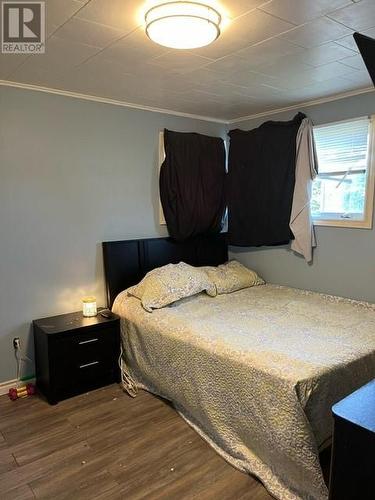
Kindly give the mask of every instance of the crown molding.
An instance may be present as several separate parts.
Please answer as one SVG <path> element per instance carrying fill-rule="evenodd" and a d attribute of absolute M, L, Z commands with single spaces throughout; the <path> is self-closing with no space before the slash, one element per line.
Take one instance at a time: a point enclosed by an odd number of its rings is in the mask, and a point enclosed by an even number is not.
<path fill-rule="evenodd" d="M 52 94 L 101 103 L 134 109 L 168 115 L 218 123 L 227 124 L 227 120 L 211 117 L 187 113 L 143 105 L 102 97 L 68 91 L 35 85 L 6 80 L 0 80 L 0 86 L 4 86 Z"/>
<path fill-rule="evenodd" d="M 246 121 L 264 117 L 289 111 L 298 110 L 304 107 L 308 107 L 327 103 L 368 93 L 375 92 L 374 87 L 369 87 L 317 99 L 310 101 L 302 102 L 289 106 L 266 111 L 233 119 L 220 119 L 212 117 L 180 112 L 161 108 L 153 107 L 117 100 L 69 91 L 57 89 L 7 80 L 0 80 L 0 86 L 4 86 L 59 95 L 84 100 L 112 105 L 145 111 L 174 116 L 230 125 Z"/>
<path fill-rule="evenodd" d="M 375 92 L 375 89 L 372 87 L 367 87 L 365 88 L 356 90 L 321 98 L 317 99 L 311 101 L 301 102 L 297 104 L 285 107 L 271 110 L 242 117 L 230 120 L 227 122 L 229 125 L 245 121 L 268 116 L 294 110 L 298 110 L 303 107 L 315 106 L 316 105 L 323 104 L 346 98 L 352 97 L 366 93 Z"/>

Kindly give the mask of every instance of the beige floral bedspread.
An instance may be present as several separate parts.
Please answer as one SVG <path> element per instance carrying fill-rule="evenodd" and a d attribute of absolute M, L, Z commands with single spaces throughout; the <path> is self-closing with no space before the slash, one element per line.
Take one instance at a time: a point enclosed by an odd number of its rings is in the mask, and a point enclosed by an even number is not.
<path fill-rule="evenodd" d="M 375 305 L 274 285 L 264 285 L 213 298 L 203 294 L 183 300 L 166 308 L 149 313 L 143 310 L 138 299 L 129 296 L 124 292 L 118 296 L 113 308 L 122 318 L 121 322 L 126 364 L 138 385 L 173 402 L 177 410 L 217 451 L 236 467 L 257 476 L 274 496 L 280 499 L 324 499 L 328 496 L 319 464 L 318 449 L 331 435 L 332 424 L 330 410 L 332 404 L 375 377 Z"/>

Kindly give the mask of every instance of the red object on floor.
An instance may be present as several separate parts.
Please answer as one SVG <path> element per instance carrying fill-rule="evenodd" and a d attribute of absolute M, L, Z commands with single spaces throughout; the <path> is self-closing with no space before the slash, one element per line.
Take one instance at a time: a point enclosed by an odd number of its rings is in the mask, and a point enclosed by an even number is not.
<path fill-rule="evenodd" d="M 13 388 L 9 389 L 8 394 L 9 398 L 13 401 L 17 400 L 19 398 L 30 396 L 35 394 L 36 390 L 35 385 L 29 382 L 26 386 L 22 386 L 17 388 Z"/>

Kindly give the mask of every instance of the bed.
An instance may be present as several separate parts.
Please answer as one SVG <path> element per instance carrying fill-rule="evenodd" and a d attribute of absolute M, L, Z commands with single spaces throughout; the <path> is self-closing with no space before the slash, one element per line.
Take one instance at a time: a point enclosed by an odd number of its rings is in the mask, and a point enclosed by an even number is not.
<path fill-rule="evenodd" d="M 116 284 L 117 290 L 112 290 L 113 280 L 107 279 L 109 300 L 113 296 L 113 311 L 120 315 L 126 366 L 139 386 L 171 401 L 183 417 L 229 462 L 240 470 L 256 475 L 277 499 L 327 499 L 327 492 L 319 462 L 319 452 L 329 441 L 331 434 L 331 405 L 375 376 L 375 305 L 269 284 L 250 288 L 213 298 L 201 293 L 151 313 L 144 311 L 138 299 L 128 296 L 124 288 L 133 284 L 134 278 L 123 277 L 122 285 Z M 178 261 L 185 248 L 169 247 L 173 242 L 158 240 L 137 240 L 138 250 L 134 255 L 138 270 L 137 279 L 157 260 L 159 264 Z M 184 257 L 195 265 L 216 265 L 227 260 L 225 239 L 195 242 Z M 117 268 L 108 248 L 104 251 L 107 277 Z M 149 249 L 164 247 L 157 259 Z"/>

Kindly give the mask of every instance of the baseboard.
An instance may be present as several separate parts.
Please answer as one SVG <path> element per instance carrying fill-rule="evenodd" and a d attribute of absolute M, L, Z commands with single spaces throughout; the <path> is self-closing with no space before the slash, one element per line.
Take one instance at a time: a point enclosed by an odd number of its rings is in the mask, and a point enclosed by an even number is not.
<path fill-rule="evenodd" d="M 3 382 L 0 383 L 0 396 L 8 393 L 9 389 L 16 387 L 17 383 L 17 379 L 12 379 L 14 380 L 11 380 Z M 22 380 L 20 384 L 35 383 L 35 379 L 33 378 L 32 378 L 28 380 L 23 382 Z"/>
<path fill-rule="evenodd" d="M 0 383 L 0 395 L 3 395 L 8 393 L 9 389 L 16 386 L 17 381 L 18 380 L 15 379 L 11 380 Z"/>

